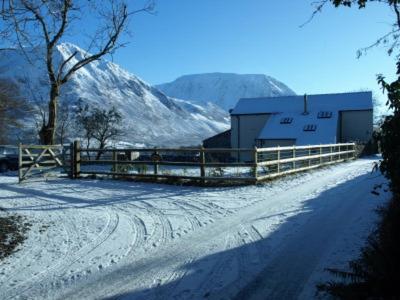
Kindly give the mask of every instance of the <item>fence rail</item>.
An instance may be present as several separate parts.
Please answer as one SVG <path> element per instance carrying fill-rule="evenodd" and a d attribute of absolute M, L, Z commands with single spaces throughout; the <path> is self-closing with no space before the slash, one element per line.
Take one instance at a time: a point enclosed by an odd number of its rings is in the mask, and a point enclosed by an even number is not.
<path fill-rule="evenodd" d="M 356 154 L 356 145 L 352 143 L 300 146 L 243 149 L 221 148 L 217 149 L 207 148 L 138 148 L 120 149 L 116 148 L 104 149 L 90 148 L 86 149 L 82 148 L 77 140 L 71 147 L 71 178 L 77 178 L 83 175 L 102 175 L 130 177 L 161 179 L 179 179 L 207 181 L 244 181 L 255 182 L 283 175 L 307 170 L 330 164 L 336 163 L 355 158 Z"/>

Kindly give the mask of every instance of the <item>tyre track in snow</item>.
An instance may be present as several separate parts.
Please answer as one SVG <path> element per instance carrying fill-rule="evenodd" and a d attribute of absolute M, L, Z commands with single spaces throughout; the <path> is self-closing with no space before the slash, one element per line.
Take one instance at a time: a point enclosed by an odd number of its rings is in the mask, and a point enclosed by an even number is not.
<path fill-rule="evenodd" d="M 131 221 L 131 225 L 135 232 L 135 236 L 130 246 L 122 256 L 122 258 L 129 256 L 133 249 L 137 249 L 139 247 L 144 243 L 147 236 L 147 233 L 146 228 L 142 220 L 135 215 L 129 217 Z"/>
<path fill-rule="evenodd" d="M 236 259 L 234 253 L 231 254 L 224 258 L 224 260 L 214 259 L 215 261 L 214 265 L 208 273 L 206 277 L 199 286 L 196 290 L 196 294 L 193 294 L 194 297 L 197 293 L 197 297 L 199 293 L 205 295 L 211 292 L 215 289 L 220 288 L 223 284 L 220 282 L 222 277 L 224 279 L 224 274 L 230 271 L 233 261 Z M 225 239 L 225 244 L 222 251 L 225 251 L 233 248 L 236 246 L 236 242 L 235 237 L 231 235 L 227 235 Z M 213 289 L 210 289 L 211 286 Z"/>
<path fill-rule="evenodd" d="M 131 242 L 129 247 L 126 251 L 122 256 L 122 258 L 129 256 L 133 249 L 137 250 L 141 248 L 146 242 L 150 235 L 144 220 L 139 216 L 137 211 L 144 211 L 148 212 L 148 210 L 135 204 L 131 203 L 125 203 L 123 207 L 115 206 L 114 209 L 123 214 L 131 221 L 129 222 L 131 227 L 135 233 L 135 235 Z"/>
<path fill-rule="evenodd" d="M 302 207 L 301 202 L 308 197 L 318 196 L 320 192 L 339 183 L 365 173 L 365 170 L 357 171 L 365 162 L 352 162 L 351 173 L 344 168 L 335 174 L 321 170 L 314 178 L 316 182 L 311 190 L 305 183 L 293 185 L 286 191 L 281 188 L 276 191 L 262 187 L 252 187 L 252 195 L 245 194 L 250 188 L 223 189 L 220 193 L 217 189 L 207 190 L 194 189 L 195 193 L 188 196 L 170 196 L 160 199 L 160 194 L 156 194 L 154 200 L 142 200 L 132 197 L 136 203 L 125 202 L 97 208 L 98 214 L 92 213 L 87 216 L 88 220 L 95 218 L 100 214 L 109 213 L 111 218 L 122 218 L 132 234 L 120 252 L 122 257 L 119 264 L 105 269 L 79 281 L 71 281 L 65 286 L 44 285 L 47 291 L 34 283 L 29 290 L 19 293 L 20 297 L 37 298 L 50 298 L 66 296 L 75 299 L 90 299 L 117 295 L 124 292 L 143 291 L 136 295 L 150 295 L 140 299 L 189 299 L 189 296 L 201 298 L 207 294 L 211 300 L 219 295 L 228 294 L 246 284 L 242 276 L 226 278 L 228 270 L 232 269 L 249 276 L 255 276 L 254 269 L 250 268 L 246 257 L 255 256 L 263 263 L 271 258 L 264 255 L 276 255 L 268 247 L 269 243 L 252 245 L 252 243 L 263 239 L 276 229 L 279 223 L 288 218 L 288 212 L 292 211 L 296 215 L 296 208 L 291 210 L 292 204 Z M 102 249 L 107 241 L 112 243 L 112 237 L 122 238 L 115 231 L 123 232 L 119 219 L 113 231 L 110 227 L 116 222 L 112 221 L 96 238 L 89 241 L 93 249 L 89 248 L 81 252 L 83 258 L 91 258 L 97 250 L 99 255 L 107 255 Z M 179 238 L 172 238 L 177 231 L 172 227 L 177 215 L 186 218 L 193 229 Z M 107 191 L 107 198 L 115 192 L 119 198 L 129 197 L 130 193 L 135 196 L 135 191 L 120 191 L 116 189 Z M 200 278 L 200 287 L 184 288 L 190 278 Z M 268 230 L 260 232 L 254 222 L 260 219 Z M 291 204 L 285 206 L 286 196 L 291 193 L 297 195 Z M 74 234 L 79 231 L 67 225 L 71 233 L 70 240 L 80 239 Z M 62 276 L 56 269 L 46 277 L 57 279 Z M 73 209 L 62 211 L 66 215 L 60 219 L 68 225 L 68 215 Z M 91 212 L 93 208 L 84 208 L 81 213 Z M 73 246 L 68 253 L 75 254 Z M 92 236 L 90 230 L 83 235 Z M 104 242 L 98 239 L 103 233 Z M 97 247 L 93 240 L 101 243 Z M 223 256 L 213 256 L 221 252 Z M 154 248 L 153 243 L 158 241 Z"/>
<path fill-rule="evenodd" d="M 46 282 L 46 285 L 52 284 L 54 277 L 59 278 L 63 278 L 65 279 L 69 269 L 77 262 L 81 260 L 100 247 L 105 242 L 106 242 L 115 231 L 118 226 L 119 220 L 118 214 L 114 214 L 113 219 L 108 211 L 107 213 L 107 222 L 103 229 L 96 237 L 96 238 L 90 241 L 84 246 L 75 251 L 71 250 L 75 244 L 71 243 L 79 238 L 70 238 L 73 236 L 78 236 L 78 230 L 74 222 L 69 222 L 68 226 L 64 226 L 65 218 L 61 219 L 64 227 L 67 233 L 67 237 L 65 240 L 69 246 L 67 251 L 63 257 L 59 259 L 49 267 L 27 280 L 20 283 L 12 289 L 12 291 L 7 292 L 7 298 L 13 298 L 24 294 L 35 286 L 34 285 L 26 286 L 27 284 L 35 282 Z M 73 280 L 75 279 L 75 275 L 71 275 Z M 18 289 L 14 288 L 18 287 Z"/>
<path fill-rule="evenodd" d="M 47 267 L 42 271 L 37 273 L 32 273 L 28 279 L 22 280 L 18 280 L 17 277 L 22 273 L 31 266 L 30 262 L 36 263 L 43 260 L 43 252 L 42 245 L 48 245 L 52 242 L 47 242 L 35 243 L 33 248 L 29 248 L 21 258 L 16 261 L 12 261 L 13 267 L 13 272 L 6 274 L 9 282 L 11 281 L 15 283 L 8 288 L 2 289 L 0 291 L 0 295 L 3 294 L 5 298 L 13 298 L 21 294 L 28 289 L 21 287 L 33 282 L 38 281 L 52 270 L 56 268 L 61 265 L 65 258 L 69 256 L 70 252 L 69 251 L 71 247 L 71 234 L 66 225 L 65 227 L 64 220 L 61 214 L 57 214 L 61 225 L 66 237 L 64 239 L 68 247 L 61 257 L 57 259 L 57 263 L 53 263 L 51 266 Z M 49 239 L 46 234 L 44 240 L 48 241 Z M 30 255 L 35 259 L 28 259 Z M 25 261 L 29 262 L 29 266 Z M 41 234 L 41 240 L 43 237 Z"/>
<path fill-rule="evenodd" d="M 253 221 L 265 216 L 265 208 L 267 207 L 275 214 L 280 213 L 282 217 L 277 218 L 280 223 L 288 217 L 285 211 L 292 207 L 286 204 L 279 213 L 279 207 L 286 202 L 288 195 L 296 195 L 296 198 L 291 197 L 292 203 L 300 207 L 307 197 L 313 197 L 321 191 L 321 186 L 335 186 L 345 181 L 338 179 L 347 177 L 349 170 L 345 168 L 339 169 L 334 173 L 328 172 L 316 177 L 312 191 L 308 185 L 298 185 L 285 193 L 278 194 L 274 197 L 258 201 L 254 204 L 240 210 L 240 213 L 236 213 L 219 220 L 210 227 L 208 226 L 201 228 L 166 247 L 161 247 L 129 266 L 118 269 L 117 273 L 110 269 L 108 273 L 94 282 L 88 282 L 66 294 L 72 298 L 77 299 L 84 297 L 89 292 L 96 292 L 104 297 L 135 290 L 146 289 L 151 285 L 145 283 L 161 274 L 165 274 L 169 268 L 172 273 L 175 268 L 184 268 L 184 262 L 192 258 L 195 262 L 191 268 L 197 269 L 208 264 L 202 257 L 208 253 L 223 253 L 221 260 L 206 268 L 207 274 L 215 274 L 215 279 L 219 276 L 224 276 L 222 270 L 232 263 L 232 253 L 240 253 L 234 250 L 236 246 L 244 244 L 236 236 L 227 248 L 226 243 L 221 244 L 221 240 L 228 235 L 234 235 L 243 230 L 243 225 L 251 227 Z M 214 293 L 216 300 L 221 295 L 231 293 L 224 288 L 237 284 L 239 289 L 243 285 L 238 278 L 233 278 L 230 283 L 225 282 L 222 288 L 216 284 L 211 279 L 207 278 L 203 286 L 211 285 L 209 289 L 213 289 L 218 293 Z M 178 291 L 168 286 L 164 288 L 160 287 L 159 291 L 164 299 L 170 299 L 181 292 L 185 295 L 197 295 L 203 288 L 193 290 L 183 289 Z M 352 164 L 350 179 L 366 173 L 365 166 L 367 162 L 356 162 Z M 266 219 L 267 224 L 271 224 L 275 228 L 276 219 Z M 296 229 L 297 224 L 293 223 L 292 230 Z M 201 261 L 202 265 L 198 266 L 196 261 Z M 135 276 L 135 281 L 130 280 L 131 276 Z M 360 166 L 364 166 L 364 170 L 359 171 Z M 241 252 L 241 256 L 246 255 L 246 252 Z M 237 262 L 243 266 L 245 263 Z M 212 255 L 210 259 L 216 259 Z M 102 284 L 107 281 L 107 285 Z M 292 210 L 295 211 L 295 205 Z"/>
<path fill-rule="evenodd" d="M 175 201 L 174 204 L 182 210 L 185 214 L 183 214 L 187 219 L 191 225 L 191 231 L 195 231 L 198 228 L 202 227 L 202 224 L 197 215 L 193 211 L 193 205 L 187 205 L 187 203 L 182 203 L 178 201 Z M 199 209 L 197 208 L 196 209 L 198 214 Z M 189 232 L 184 232 L 185 234 Z"/>
<path fill-rule="evenodd" d="M 108 213 L 108 219 L 107 224 L 99 235 L 86 246 L 82 248 L 74 255 L 75 257 L 67 261 L 68 265 L 67 264 L 60 270 L 65 273 L 67 268 L 69 268 L 79 261 L 83 258 L 88 256 L 91 253 L 97 249 L 109 239 L 117 229 L 119 222 L 119 214 L 115 213 Z M 78 230 L 75 231 L 78 232 Z"/>
<path fill-rule="evenodd" d="M 141 204 L 143 204 L 146 211 L 154 221 L 155 226 L 154 230 L 146 240 L 146 242 L 142 247 L 147 248 L 157 247 L 165 243 L 173 237 L 172 231 L 172 227 L 170 222 L 161 210 L 147 201 L 142 201 Z M 143 224 L 146 224 L 145 221 L 142 220 Z"/>
<path fill-rule="evenodd" d="M 23 256 L 18 256 L 18 258 L 13 260 L 12 263 L 15 267 L 14 267 L 12 272 L 7 272 L 7 277 L 9 281 L 15 278 L 16 275 L 20 274 L 21 270 L 25 269 L 25 262 L 26 258 L 32 257 L 37 258 L 42 258 L 42 245 L 48 245 L 49 238 L 47 234 L 45 235 L 40 235 L 40 240 L 46 240 L 46 242 L 34 243 L 32 248 L 29 248 L 29 250 L 24 252 Z M 60 213 L 54 212 L 53 214 L 58 220 L 57 224 L 61 224 L 62 230 L 66 235 L 66 240 L 68 241 L 70 240 L 67 228 L 64 224 L 63 220 L 64 215 Z M 54 204 L 49 200 L 45 198 L 40 197 L 34 200 L 36 200 L 32 206 L 37 205 L 42 205 L 44 201 L 44 203 L 50 204 Z M 46 219 L 42 216 L 37 218 L 41 220 Z M 17 287 L 21 284 L 19 283 L 13 286 Z M 65 253 L 64 257 L 67 256 L 68 253 Z M 34 277 L 37 275 L 33 273 Z M 54 218 L 54 216 L 51 217 Z"/>

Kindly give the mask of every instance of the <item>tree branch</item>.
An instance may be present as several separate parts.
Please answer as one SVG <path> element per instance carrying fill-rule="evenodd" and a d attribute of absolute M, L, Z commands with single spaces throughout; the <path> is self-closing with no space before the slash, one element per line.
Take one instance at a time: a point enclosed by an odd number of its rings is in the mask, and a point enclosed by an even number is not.
<path fill-rule="evenodd" d="M 71 68 L 64 76 L 61 80 L 61 84 L 66 83 L 73 74 L 78 70 L 88 64 L 99 59 L 103 56 L 111 52 L 115 46 L 119 36 L 123 30 L 125 24 L 129 15 L 127 11 L 126 5 L 123 5 L 120 17 L 122 18 L 118 21 L 114 11 L 113 16 L 116 19 L 113 19 L 113 27 L 114 25 L 113 31 L 110 36 L 107 42 L 100 51 L 81 60 L 74 64 Z"/>

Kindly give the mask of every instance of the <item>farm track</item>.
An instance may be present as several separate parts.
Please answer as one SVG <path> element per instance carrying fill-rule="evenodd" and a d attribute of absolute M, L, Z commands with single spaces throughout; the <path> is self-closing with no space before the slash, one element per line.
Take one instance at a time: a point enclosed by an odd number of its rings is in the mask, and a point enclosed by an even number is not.
<path fill-rule="evenodd" d="M 29 298 L 39 299 L 53 298 L 57 290 L 57 298 L 89 299 L 109 296 L 122 299 L 126 293 L 135 295 L 135 299 L 218 299 L 223 295 L 235 296 L 267 264 L 307 219 L 294 220 L 283 233 L 275 234 L 279 227 L 292 217 L 304 212 L 304 201 L 317 197 L 326 190 L 336 187 L 342 183 L 367 174 L 373 160 L 350 162 L 344 170 L 338 166 L 276 181 L 271 184 L 260 186 L 216 189 L 184 188 L 149 184 L 82 180 L 77 181 L 59 180 L 31 184 L 27 183 L 23 189 L 31 192 L 20 199 L 19 186 L 10 180 L 2 183 L 0 176 L 0 187 L 8 196 L 7 208 L 38 222 L 26 244 L 12 259 L 0 263 L 0 299 Z M 50 227 L 43 233 L 37 232 L 43 219 Z M 310 181 L 318 182 L 307 187 Z M 295 193 L 295 197 L 283 197 Z"/>

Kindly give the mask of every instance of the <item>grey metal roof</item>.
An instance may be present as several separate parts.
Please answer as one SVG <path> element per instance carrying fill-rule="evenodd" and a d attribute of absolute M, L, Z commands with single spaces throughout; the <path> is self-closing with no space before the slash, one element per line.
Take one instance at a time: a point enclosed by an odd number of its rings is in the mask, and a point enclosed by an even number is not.
<path fill-rule="evenodd" d="M 309 110 L 316 111 L 333 111 L 356 110 L 368 110 L 373 109 L 372 96 L 372 92 L 354 92 L 352 93 L 324 94 L 314 95 L 307 95 L 307 105 Z M 252 114 L 279 113 L 286 112 L 294 113 L 295 112 L 302 112 L 304 108 L 304 96 L 285 96 L 281 97 L 244 98 L 240 99 L 235 107 L 231 112 L 231 115 Z"/>

